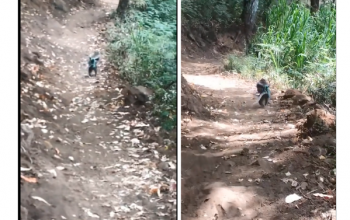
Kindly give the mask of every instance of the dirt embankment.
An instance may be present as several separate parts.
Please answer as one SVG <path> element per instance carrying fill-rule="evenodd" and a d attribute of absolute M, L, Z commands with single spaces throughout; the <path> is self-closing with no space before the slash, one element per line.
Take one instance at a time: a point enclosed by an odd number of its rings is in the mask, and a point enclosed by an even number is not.
<path fill-rule="evenodd" d="M 107 43 L 104 36 L 108 27 L 113 24 L 109 16 L 118 4 L 107 1 L 51 1 L 37 0 L 35 1 L 21 1 L 21 181 L 21 219 L 108 219 L 175 219 L 175 200 L 176 158 L 172 152 L 174 136 L 164 136 L 153 123 L 154 119 L 150 116 L 148 107 L 124 106 L 116 99 L 121 93 L 119 87 L 122 83 L 116 70 L 108 64 L 105 50 Z M 99 51 L 101 55 L 97 77 L 87 77 L 87 58 L 95 51 Z M 156 193 L 161 186 L 160 195 Z"/>
<path fill-rule="evenodd" d="M 237 74 L 227 74 L 222 71 L 220 55 L 214 56 L 211 47 L 207 51 L 194 44 L 182 44 L 182 75 L 188 83 L 182 85 L 183 109 L 188 110 L 182 112 L 182 180 L 181 185 L 182 219 L 243 219 L 297 219 L 301 220 L 312 219 L 335 219 L 335 195 L 336 191 L 335 158 L 336 141 L 335 130 L 335 116 L 331 109 L 313 102 L 310 97 L 296 90 L 279 91 L 272 88 L 272 101 L 265 109 L 258 106 L 256 99 L 256 83 L 243 79 Z M 204 115 L 200 109 L 204 109 L 208 112 Z M 198 35 L 192 38 L 202 38 Z M 295 196 L 295 201 L 289 202 Z"/>
<path fill-rule="evenodd" d="M 242 31 L 244 29 L 241 25 L 233 24 L 231 26 L 224 28 L 219 28 L 215 26 L 207 25 L 201 25 L 189 26 L 183 25 L 181 32 L 182 37 L 181 40 L 181 50 L 182 58 L 187 59 L 192 59 L 197 58 L 216 59 L 223 56 L 225 54 L 235 52 L 241 54 L 244 49 L 244 36 Z"/>

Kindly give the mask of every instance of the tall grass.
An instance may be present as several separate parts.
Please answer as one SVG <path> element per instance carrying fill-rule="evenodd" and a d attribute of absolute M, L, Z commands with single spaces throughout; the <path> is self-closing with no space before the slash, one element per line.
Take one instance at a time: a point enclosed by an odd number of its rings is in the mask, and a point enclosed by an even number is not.
<path fill-rule="evenodd" d="M 256 56 L 254 63 L 262 63 L 263 68 L 257 69 L 251 68 L 249 72 L 256 71 L 260 71 L 265 72 L 265 76 L 275 80 L 284 81 L 284 84 L 289 86 L 307 91 L 313 95 L 316 100 L 324 103 L 335 104 L 336 57 L 336 11 L 334 5 L 330 4 L 321 5 L 319 12 L 312 16 L 309 9 L 303 4 L 293 3 L 287 4 L 286 0 L 280 0 L 271 6 L 269 10 L 266 14 L 266 19 L 260 27 L 256 36 L 253 40 L 250 49 L 250 54 Z M 228 63 L 235 63 L 237 59 L 231 56 Z"/>
<path fill-rule="evenodd" d="M 311 63 L 316 63 L 322 65 L 330 63 L 335 56 L 336 40 L 335 42 L 336 14 L 335 9 L 329 5 L 324 5 L 320 8 L 319 13 L 314 16 L 310 16 L 310 10 L 303 5 L 294 3 L 288 5 L 285 0 L 282 0 L 270 9 L 266 22 L 266 28 L 260 30 L 256 38 L 254 50 L 271 61 L 276 68 L 281 68 L 285 70 L 294 69 L 300 72 L 304 72 Z"/>
<path fill-rule="evenodd" d="M 160 117 L 161 122 L 164 128 L 171 129 L 176 125 L 176 81 L 177 77 L 176 48 L 176 0 L 167 0 L 163 1 L 157 0 L 147 0 L 142 4 L 132 4 L 124 23 L 116 17 L 115 28 L 109 30 L 110 42 L 109 49 L 110 59 L 119 69 L 121 76 L 133 84 L 146 86 L 153 89 L 155 93 L 154 99 L 155 103 L 154 114 Z"/>

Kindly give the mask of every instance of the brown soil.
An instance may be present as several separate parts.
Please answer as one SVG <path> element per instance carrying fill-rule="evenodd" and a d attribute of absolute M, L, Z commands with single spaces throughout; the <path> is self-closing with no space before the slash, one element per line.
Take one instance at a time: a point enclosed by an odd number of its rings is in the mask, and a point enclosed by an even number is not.
<path fill-rule="evenodd" d="M 201 108 L 209 110 L 210 116 L 204 116 L 189 112 L 182 111 L 181 162 L 182 172 L 181 181 L 182 219 L 188 220 L 221 219 L 274 219 L 279 220 L 288 219 L 335 219 L 335 186 L 336 178 L 333 172 L 335 165 L 335 132 L 331 128 L 321 135 L 314 136 L 306 126 L 305 100 L 312 102 L 307 96 L 298 93 L 299 98 L 295 98 L 295 94 L 281 101 L 283 94 L 279 91 L 272 90 L 271 104 L 262 109 L 256 102 L 256 83 L 242 79 L 238 74 L 222 74 L 221 65 L 218 59 L 208 59 L 209 55 L 204 57 L 200 55 L 191 58 L 185 57 L 182 61 L 182 74 L 189 84 L 183 86 L 182 91 L 194 91 L 181 94 L 186 103 L 195 105 L 197 109 Z M 335 125 L 335 118 L 331 116 L 317 113 L 313 118 L 323 119 L 326 129 Z M 300 200 L 290 203 L 284 202 L 287 196 L 294 193 L 300 196 Z M 330 199 L 317 197 L 314 193 L 319 193 L 334 196 Z M 302 140 L 299 134 L 306 130 L 307 134 Z M 193 110 L 194 106 L 182 106 L 186 109 Z M 186 47 L 181 49 L 186 52 Z M 194 99 L 192 94 L 197 94 Z"/>
<path fill-rule="evenodd" d="M 243 54 L 242 52 L 244 48 L 244 36 L 242 30 L 244 29 L 240 25 L 232 24 L 231 26 L 224 29 L 217 30 L 217 27 L 205 27 L 201 25 L 197 25 L 190 27 L 182 26 L 181 35 L 182 35 L 181 42 L 181 52 L 183 60 L 200 59 L 206 58 L 207 59 L 216 59 L 224 54 L 230 53 L 234 52 L 239 54 Z"/>
<path fill-rule="evenodd" d="M 120 95 L 121 91 L 117 89 L 122 83 L 116 71 L 109 66 L 105 52 L 106 44 L 104 35 L 108 26 L 113 24 L 108 15 L 116 8 L 118 2 L 109 0 L 99 2 L 74 0 L 66 1 L 21 1 L 21 177 L 21 220 L 76 219 L 176 219 L 176 193 L 172 179 L 176 180 L 176 159 L 174 149 L 165 150 L 164 146 L 176 140 L 176 136 L 167 134 L 155 126 L 149 112 L 149 107 L 135 106 L 124 106 L 114 99 Z M 100 51 L 101 60 L 97 77 L 87 77 L 87 58 L 96 50 Z M 161 187 L 160 198 L 156 191 Z"/>

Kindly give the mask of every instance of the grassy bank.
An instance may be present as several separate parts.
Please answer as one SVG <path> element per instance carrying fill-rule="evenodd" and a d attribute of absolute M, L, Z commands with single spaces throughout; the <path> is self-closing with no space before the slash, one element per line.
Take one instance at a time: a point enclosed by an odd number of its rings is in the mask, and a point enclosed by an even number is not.
<path fill-rule="evenodd" d="M 132 84 L 137 85 L 143 85 L 155 91 L 154 101 L 155 105 L 153 114 L 159 117 L 160 121 L 164 128 L 168 130 L 173 129 L 176 125 L 176 76 L 177 72 L 176 53 L 176 0 L 170 0 L 162 1 L 158 0 L 148 0 L 144 1 L 134 1 L 129 3 L 129 7 L 124 20 L 122 20 L 115 14 L 115 27 L 109 30 L 110 42 L 109 48 L 110 60 L 119 70 L 120 75 Z"/>
<path fill-rule="evenodd" d="M 225 66 L 227 70 L 234 70 L 239 72 L 248 77 L 258 79 L 262 77 L 268 78 L 271 82 L 280 87 L 288 87 L 297 88 L 308 92 L 319 102 L 335 106 L 336 82 L 336 12 L 335 7 L 331 4 L 327 4 L 321 5 L 320 9 L 313 17 L 310 13 L 310 10 L 305 5 L 296 3 L 288 4 L 284 1 L 279 1 L 276 4 L 271 6 L 265 19 L 261 23 L 259 29 L 250 46 L 248 56 L 240 57 L 233 55 L 229 55 L 225 61 Z"/>

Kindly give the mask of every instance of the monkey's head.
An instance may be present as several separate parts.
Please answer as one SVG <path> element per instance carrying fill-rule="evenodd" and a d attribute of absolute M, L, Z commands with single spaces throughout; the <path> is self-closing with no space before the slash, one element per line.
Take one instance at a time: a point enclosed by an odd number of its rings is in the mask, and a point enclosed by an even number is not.
<path fill-rule="evenodd" d="M 258 82 L 263 85 L 268 85 L 268 83 L 266 79 L 263 78 Z"/>
<path fill-rule="evenodd" d="M 265 89 L 266 86 L 269 86 L 267 82 L 268 81 L 263 78 L 257 83 L 256 87 L 257 86 L 258 93 L 262 93 Z"/>

